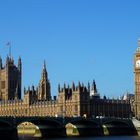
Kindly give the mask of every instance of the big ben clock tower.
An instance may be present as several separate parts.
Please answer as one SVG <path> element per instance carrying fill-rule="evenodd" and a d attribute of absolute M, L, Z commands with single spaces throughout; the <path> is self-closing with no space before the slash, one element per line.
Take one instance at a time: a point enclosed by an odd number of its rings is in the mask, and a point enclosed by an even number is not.
<path fill-rule="evenodd" d="M 139 120 L 140 118 L 140 38 L 138 41 L 138 47 L 135 54 L 134 55 L 134 80 L 135 84 L 134 82 L 135 88 L 135 115 Z"/>

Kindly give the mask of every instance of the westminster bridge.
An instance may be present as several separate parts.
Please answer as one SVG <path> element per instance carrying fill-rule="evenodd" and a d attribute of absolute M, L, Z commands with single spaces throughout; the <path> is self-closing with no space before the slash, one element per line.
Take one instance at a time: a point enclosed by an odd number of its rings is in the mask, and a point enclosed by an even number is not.
<path fill-rule="evenodd" d="M 15 138 L 21 136 L 21 137 L 26 135 L 27 133 L 27 136 L 38 137 L 48 137 L 77 136 L 94 136 L 115 135 L 137 135 L 139 134 L 140 126 L 140 122 L 136 120 L 129 119 L 115 118 L 85 118 L 81 117 L 75 118 L 65 118 L 53 117 L 55 118 L 49 117 L 15 117 L 17 118 L 11 117 L 0 117 L 0 137 L 7 137 L 11 139 L 13 138 L 15 140 Z"/>

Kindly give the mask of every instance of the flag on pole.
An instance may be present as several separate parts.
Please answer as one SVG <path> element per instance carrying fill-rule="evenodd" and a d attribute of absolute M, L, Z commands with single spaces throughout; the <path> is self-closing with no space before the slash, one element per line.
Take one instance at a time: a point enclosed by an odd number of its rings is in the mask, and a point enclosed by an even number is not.
<path fill-rule="evenodd" d="M 8 41 L 6 44 L 7 47 L 8 45 L 9 51 L 9 56 L 11 59 L 11 43 Z"/>
<path fill-rule="evenodd" d="M 8 41 L 6 44 L 6 46 L 10 46 L 12 44 Z"/>

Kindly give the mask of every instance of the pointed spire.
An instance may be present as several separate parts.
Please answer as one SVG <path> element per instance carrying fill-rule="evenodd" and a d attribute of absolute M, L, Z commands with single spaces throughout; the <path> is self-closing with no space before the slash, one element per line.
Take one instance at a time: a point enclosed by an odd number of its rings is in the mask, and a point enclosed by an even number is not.
<path fill-rule="evenodd" d="M 43 69 L 47 70 L 46 69 L 46 61 L 44 59 Z"/>
<path fill-rule="evenodd" d="M 32 91 L 34 91 L 34 85 L 32 85 Z"/>
<path fill-rule="evenodd" d="M 58 92 L 60 92 L 60 83 L 58 83 Z"/>
<path fill-rule="evenodd" d="M 22 64 L 21 63 L 21 57 L 19 55 L 18 61 L 18 65 Z"/>
<path fill-rule="evenodd" d="M 43 67 L 42 78 L 45 79 L 43 78 L 47 79 L 48 74 L 47 76 L 46 64 L 45 59 L 44 62 Z"/>
<path fill-rule="evenodd" d="M 26 94 L 26 88 L 24 86 L 24 94 Z"/>
<path fill-rule="evenodd" d="M 35 88 L 33 84 L 32 86 L 32 90 L 31 88 L 32 95 L 35 95 Z"/>
<path fill-rule="evenodd" d="M 93 80 L 92 87 L 92 91 L 94 91 L 94 93 L 97 93 L 97 90 L 95 80 Z"/>
<path fill-rule="evenodd" d="M 12 56 L 11 61 L 11 63 L 14 64 L 14 60 Z"/>
<path fill-rule="evenodd" d="M 82 90 L 81 89 L 81 84 L 79 80 L 78 85 L 78 91 Z"/>
<path fill-rule="evenodd" d="M 90 91 L 90 84 L 88 80 L 88 91 Z"/>
<path fill-rule="evenodd" d="M 78 81 L 78 87 L 81 87 L 80 81 Z"/>
<path fill-rule="evenodd" d="M 66 88 L 66 84 L 64 82 L 64 91 Z"/>
<path fill-rule="evenodd" d="M 22 66 L 21 57 L 19 55 L 18 62 L 18 68 L 19 72 L 21 72 Z"/>
<path fill-rule="evenodd" d="M 68 85 L 68 89 L 70 89 L 69 83 Z"/>
<path fill-rule="evenodd" d="M 72 90 L 75 91 L 75 85 L 73 80 L 72 83 Z"/>

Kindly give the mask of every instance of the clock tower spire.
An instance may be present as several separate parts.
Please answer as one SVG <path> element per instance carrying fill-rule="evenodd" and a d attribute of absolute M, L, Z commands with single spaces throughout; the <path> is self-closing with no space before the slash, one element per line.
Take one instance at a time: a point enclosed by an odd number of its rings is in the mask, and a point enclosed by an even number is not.
<path fill-rule="evenodd" d="M 138 47 L 135 54 L 134 55 L 134 83 L 135 89 L 134 87 L 135 97 L 135 115 L 139 120 L 140 118 L 140 38 L 138 41 Z"/>

